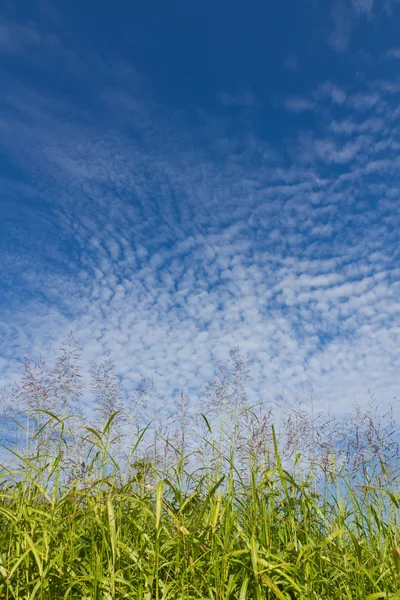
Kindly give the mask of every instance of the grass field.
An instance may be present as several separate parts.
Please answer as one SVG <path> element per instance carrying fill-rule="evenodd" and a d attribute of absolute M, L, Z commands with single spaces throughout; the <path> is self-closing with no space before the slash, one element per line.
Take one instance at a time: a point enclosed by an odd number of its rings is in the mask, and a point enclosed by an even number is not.
<path fill-rule="evenodd" d="M 98 422 L 92 423 L 67 411 L 69 399 L 78 391 L 70 383 L 62 389 L 62 403 L 48 403 L 51 387 L 32 387 L 34 369 L 22 383 L 19 398 L 26 398 L 13 422 L 9 416 L 6 424 L 14 423 L 18 436 L 7 438 L 9 451 L 0 474 L 0 598 L 60 600 L 64 598 L 94 600 L 117 598 L 171 600 L 360 599 L 400 598 L 400 561 L 399 510 L 400 496 L 397 492 L 397 445 L 394 426 L 383 428 L 375 413 L 356 409 L 352 436 L 340 447 L 337 426 L 331 423 L 330 436 L 320 416 L 306 422 L 306 413 L 293 409 L 279 427 L 270 422 L 270 413 L 246 406 L 244 389 L 245 365 L 236 351 L 206 393 L 201 414 L 189 416 L 189 405 L 183 394 L 173 419 L 175 427 L 170 435 L 154 421 L 142 426 L 137 409 L 149 410 L 141 389 L 123 420 L 112 369 L 96 371 L 103 383 Z"/>

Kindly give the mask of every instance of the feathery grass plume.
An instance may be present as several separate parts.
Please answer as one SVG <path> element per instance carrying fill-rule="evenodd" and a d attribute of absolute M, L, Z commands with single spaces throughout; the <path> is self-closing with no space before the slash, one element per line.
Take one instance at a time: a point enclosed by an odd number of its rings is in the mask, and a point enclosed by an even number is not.
<path fill-rule="evenodd" d="M 123 427 L 125 419 L 124 414 L 123 394 L 121 388 L 120 381 L 115 371 L 115 366 L 111 356 L 111 352 L 107 352 L 105 356 L 98 362 L 93 361 L 91 364 L 91 389 L 95 396 L 95 403 L 97 412 L 101 420 L 97 424 L 98 432 L 106 432 L 107 441 L 106 446 L 112 446 L 120 456 L 122 453 L 124 433 Z"/>
<path fill-rule="evenodd" d="M 9 448 L 17 449 L 18 445 L 20 429 L 17 424 L 16 421 L 18 414 L 17 400 L 19 395 L 19 387 L 17 383 L 15 383 L 9 392 L 5 386 L 0 395 L 0 441 L 2 445 L 5 445 Z"/>
<path fill-rule="evenodd" d="M 241 432 L 245 427 L 244 416 L 248 407 L 247 395 L 245 385 L 249 377 L 249 356 L 242 357 L 237 346 L 229 353 L 229 357 L 221 367 L 215 378 L 209 382 L 200 406 L 202 415 L 200 422 L 202 426 L 202 435 L 203 443 L 202 452 L 207 452 L 207 463 L 210 468 L 219 472 L 219 467 L 224 456 L 228 456 L 232 451 L 236 454 L 242 436 Z M 204 463 L 202 468 L 208 468 Z"/>
<path fill-rule="evenodd" d="M 54 403 L 54 407 L 59 414 L 64 415 L 73 413 L 82 415 L 82 411 L 79 402 L 82 396 L 83 386 L 81 382 L 82 376 L 80 370 L 79 362 L 81 358 L 81 354 L 76 340 L 71 332 L 61 346 L 61 354 L 57 358 L 53 369 L 49 375 L 49 391 Z"/>

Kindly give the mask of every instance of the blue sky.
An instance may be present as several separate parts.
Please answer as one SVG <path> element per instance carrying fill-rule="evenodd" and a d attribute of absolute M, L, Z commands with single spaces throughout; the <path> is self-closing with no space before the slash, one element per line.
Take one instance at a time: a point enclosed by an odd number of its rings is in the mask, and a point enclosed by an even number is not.
<path fill-rule="evenodd" d="M 3 1 L 0 10 L 0 178 L 1 323 L 0 384 L 11 384 L 20 372 L 22 358 L 41 355 L 51 364 L 62 341 L 72 329 L 83 349 L 83 367 L 110 350 L 127 392 L 142 378 L 153 376 L 160 395 L 168 401 L 183 388 L 194 398 L 236 343 L 251 356 L 253 398 L 274 399 L 284 389 L 289 396 L 313 388 L 318 399 L 344 413 L 353 400 L 366 401 L 369 388 L 385 403 L 398 394 L 400 314 L 400 212 L 399 208 L 400 88 L 399 2 L 370 0 L 250 2 L 109 2 Z"/>

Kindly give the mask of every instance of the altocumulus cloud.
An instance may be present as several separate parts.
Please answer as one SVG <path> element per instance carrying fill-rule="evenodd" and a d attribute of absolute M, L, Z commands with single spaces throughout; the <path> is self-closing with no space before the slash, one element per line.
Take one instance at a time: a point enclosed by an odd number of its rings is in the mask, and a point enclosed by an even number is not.
<path fill-rule="evenodd" d="M 83 350 L 84 368 L 110 350 L 127 393 L 144 377 L 154 377 L 160 396 L 170 402 L 184 388 L 194 399 L 235 344 L 252 359 L 251 398 L 275 399 L 284 388 L 289 395 L 312 386 L 319 399 L 344 414 L 353 399 L 364 400 L 370 387 L 385 403 L 398 394 L 400 324 L 399 211 L 399 91 L 391 81 L 373 81 L 354 89 L 340 82 L 322 81 L 304 97 L 288 96 L 281 108 L 293 119 L 305 110 L 316 118 L 307 128 L 297 128 L 280 143 L 267 142 L 252 126 L 245 108 L 257 109 L 251 93 L 219 95 L 220 102 L 236 112 L 240 127 L 233 131 L 228 116 L 200 108 L 193 119 L 178 109 L 165 112 L 138 71 L 123 63 L 109 63 L 26 28 L 9 27 L 18 34 L 13 43 L 0 28 L 0 51 L 18 53 L 43 69 L 48 51 L 72 71 L 84 94 L 90 90 L 90 105 L 73 103 L 63 90 L 47 92 L 4 73 L 1 91 L 0 144 L 10 165 L 2 179 L 3 198 L 2 273 L 2 340 L 0 370 L 3 383 L 9 384 L 19 375 L 22 357 L 42 355 L 50 364 L 67 332 L 73 330 Z M 352 9 L 370 14 L 374 3 L 357 1 Z M 32 50 L 34 40 L 42 42 Z"/>

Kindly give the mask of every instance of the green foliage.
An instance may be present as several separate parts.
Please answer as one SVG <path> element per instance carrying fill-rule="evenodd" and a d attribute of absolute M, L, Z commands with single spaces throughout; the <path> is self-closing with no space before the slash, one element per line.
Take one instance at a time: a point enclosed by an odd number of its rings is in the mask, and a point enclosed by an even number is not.
<path fill-rule="evenodd" d="M 320 494 L 312 492 L 312 482 L 295 479 L 282 465 L 274 431 L 276 467 L 266 471 L 254 460 L 250 463 L 248 481 L 244 481 L 234 468 L 228 468 L 223 476 L 187 474 L 185 489 L 178 487 L 181 474 L 178 469 L 170 478 L 159 477 L 155 485 L 146 482 L 150 471 L 145 463 L 137 463 L 129 480 L 118 472 L 118 464 L 110 455 L 109 432 L 113 420 L 111 416 L 101 432 L 85 427 L 85 433 L 90 435 L 90 454 L 95 447 L 97 459 L 88 479 L 70 480 L 61 454 L 45 461 L 43 456 L 22 459 L 18 473 L 3 469 L 0 492 L 0 599 L 96 599 L 105 598 L 240 600 L 253 599 L 375 599 L 400 597 L 400 569 L 397 512 L 399 496 L 368 484 L 358 496 L 349 485 L 347 493 L 324 500 Z M 58 426 L 63 421 L 47 413 Z"/>
<path fill-rule="evenodd" d="M 384 438 L 374 420 L 363 436 L 359 428 L 346 464 L 325 431 L 318 447 L 318 428 L 307 430 L 304 413 L 299 411 L 287 419 L 288 442 L 283 445 L 278 431 L 259 410 L 246 405 L 241 379 L 243 365 L 237 352 L 232 355 L 234 370 L 224 369 L 212 387 L 198 415 L 198 428 L 193 434 L 198 446 L 189 443 L 190 426 L 188 404 L 182 393 L 180 404 L 179 430 L 170 437 L 154 422 L 141 428 L 137 414 L 146 388 L 132 401 L 134 433 L 131 443 L 120 444 L 126 422 L 121 418 L 119 390 L 109 362 L 95 371 L 101 421 L 92 425 L 65 412 L 72 405 L 71 394 L 80 392 L 78 371 L 69 368 L 70 378 L 64 378 L 58 414 L 50 392 L 40 399 L 41 387 L 34 382 L 35 370 L 30 371 L 26 426 L 19 418 L 14 421 L 26 437 L 26 447 L 8 446 L 14 463 L 0 467 L 0 599 L 81 600 L 137 599 L 142 600 L 344 600 L 400 599 L 400 548 L 398 514 L 400 497 L 395 488 L 396 475 L 384 451 L 375 440 Z M 65 350 L 59 370 L 73 361 Z M 301 449 L 309 450 L 305 469 Z M 372 456 L 363 440 L 375 449 Z M 362 419 L 358 411 L 356 428 Z M 307 432 L 301 447 L 301 434 Z"/>

